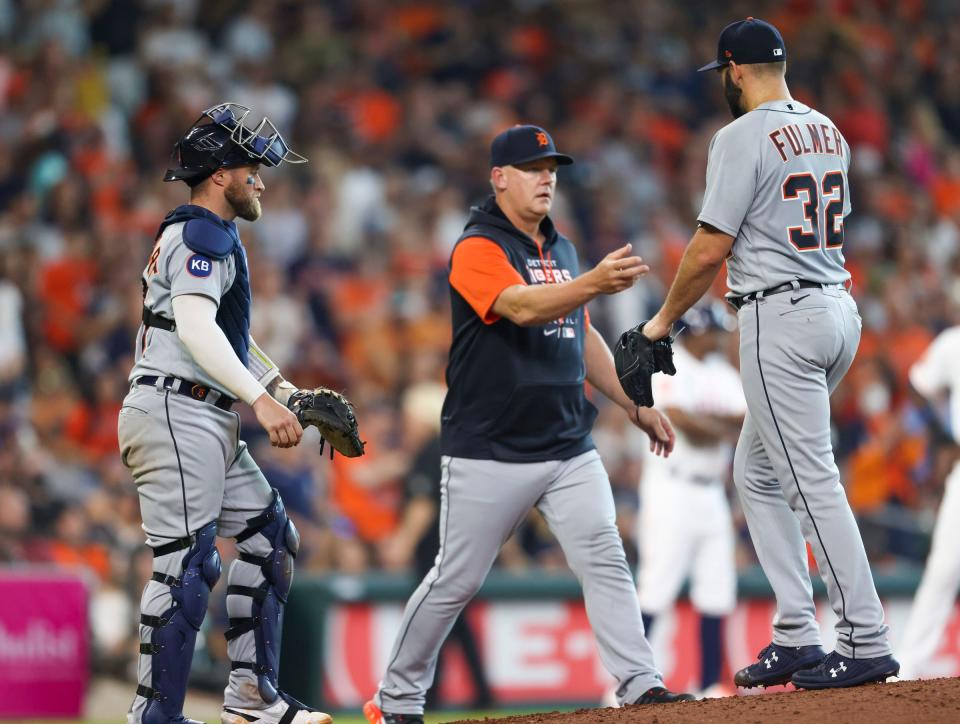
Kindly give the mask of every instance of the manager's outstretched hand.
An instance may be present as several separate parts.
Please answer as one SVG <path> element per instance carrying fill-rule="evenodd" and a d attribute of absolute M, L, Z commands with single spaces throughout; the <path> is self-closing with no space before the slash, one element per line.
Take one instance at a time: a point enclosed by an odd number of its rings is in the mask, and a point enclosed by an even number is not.
<path fill-rule="evenodd" d="M 649 271 L 649 266 L 644 263 L 642 258 L 638 256 L 631 256 L 632 244 L 628 243 L 604 257 L 594 268 L 587 272 L 599 293 L 604 294 L 615 294 L 632 286 L 638 278 Z"/>

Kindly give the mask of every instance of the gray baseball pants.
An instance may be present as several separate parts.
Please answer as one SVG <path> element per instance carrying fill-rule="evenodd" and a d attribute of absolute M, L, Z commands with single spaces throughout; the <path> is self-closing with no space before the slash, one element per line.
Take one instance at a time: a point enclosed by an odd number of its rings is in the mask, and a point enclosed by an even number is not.
<path fill-rule="evenodd" d="M 568 563 L 582 585 L 588 618 L 597 638 L 602 664 L 618 680 L 617 698 L 621 703 L 634 701 L 650 688 L 663 685 L 644 631 L 633 581 L 615 520 L 615 509 L 609 480 L 598 453 L 593 450 L 567 460 L 532 463 L 515 463 L 444 457 L 442 463 L 440 526 L 440 548 L 436 563 L 409 600 L 375 701 L 387 713 L 422 714 L 426 692 L 433 680 L 438 652 L 459 613 L 479 590 L 504 543 L 535 505 L 562 546 Z"/>
<path fill-rule="evenodd" d="M 218 536 L 235 537 L 247 528 L 247 520 L 263 512 L 272 502 L 272 489 L 240 438 L 239 415 L 150 386 L 134 386 L 125 398 L 119 418 L 118 429 L 122 460 L 132 473 L 139 495 L 141 514 L 148 545 L 156 547 L 191 534 L 212 521 L 217 521 Z M 257 709 L 264 705 L 258 693 L 256 676 L 248 669 L 231 670 L 225 693 L 225 705 Z M 172 599 L 168 585 L 152 580 L 145 585 L 141 602 L 141 614 L 158 616 L 170 608 Z M 227 584 L 257 588 L 265 581 L 260 567 L 237 559 L 231 564 Z M 251 662 L 255 660 L 255 633 L 248 632 L 228 642 L 228 655 L 232 661 Z M 154 572 L 174 577 L 180 576 L 184 550 L 154 558 Z M 273 545 L 259 533 L 236 545 L 238 550 L 257 556 L 268 556 Z M 226 603 L 231 617 L 251 616 L 251 599 L 230 594 Z M 151 656 L 140 654 L 138 670 L 139 684 L 150 685 Z M 132 711 L 134 721 L 138 721 L 144 700 L 137 696 Z M 141 643 L 150 643 L 150 628 L 140 624 Z"/>
<path fill-rule="evenodd" d="M 735 455 L 734 476 L 757 555 L 777 598 L 773 642 L 787 646 L 821 644 L 804 542 L 809 541 L 836 616 L 837 652 L 851 658 L 868 658 L 890 654 L 883 611 L 877 594 L 860 534 L 843 488 L 833 454 L 830 429 L 830 395 L 852 364 L 860 340 L 861 324 L 854 298 L 839 285 L 820 288 L 805 288 L 760 298 L 739 309 L 741 374 L 748 410 Z"/>

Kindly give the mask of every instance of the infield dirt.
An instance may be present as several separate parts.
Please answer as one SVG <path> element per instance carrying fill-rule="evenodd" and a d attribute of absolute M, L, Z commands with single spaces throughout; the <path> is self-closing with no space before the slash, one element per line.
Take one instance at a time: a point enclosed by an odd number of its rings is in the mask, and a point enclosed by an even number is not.
<path fill-rule="evenodd" d="M 680 724 L 960 724 L 960 678 L 888 683 L 835 690 L 813 691 L 791 691 L 754 695 L 736 696 L 677 704 L 579 710 L 575 712 L 553 712 L 496 719 L 496 724 L 632 724 L 637 723 Z"/>

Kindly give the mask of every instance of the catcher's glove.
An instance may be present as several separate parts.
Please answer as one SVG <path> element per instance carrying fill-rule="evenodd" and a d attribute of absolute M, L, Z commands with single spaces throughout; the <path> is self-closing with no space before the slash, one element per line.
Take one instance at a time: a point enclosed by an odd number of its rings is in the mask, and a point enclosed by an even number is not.
<path fill-rule="evenodd" d="M 321 435 L 320 451 L 323 452 L 325 442 L 330 444 L 331 459 L 335 450 L 348 457 L 356 457 L 364 454 L 364 442 L 360 440 L 357 422 L 351 403 L 342 395 L 329 389 L 321 387 L 311 390 L 298 390 L 291 395 L 287 402 L 287 406 L 295 415 L 303 428 L 312 425 L 318 428 Z"/>
<path fill-rule="evenodd" d="M 622 334 L 614 350 L 614 358 L 617 374 L 624 391 L 637 406 L 650 407 L 654 405 L 651 380 L 653 374 L 657 372 L 674 375 L 676 371 L 673 361 L 672 343 L 673 339 L 669 335 L 655 342 L 651 341 L 641 333 L 646 321 Z"/>

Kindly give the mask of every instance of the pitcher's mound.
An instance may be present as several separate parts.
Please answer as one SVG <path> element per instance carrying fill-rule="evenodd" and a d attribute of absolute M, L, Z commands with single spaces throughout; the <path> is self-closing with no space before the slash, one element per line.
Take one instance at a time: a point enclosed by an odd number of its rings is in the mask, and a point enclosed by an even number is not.
<path fill-rule="evenodd" d="M 583 710 L 565 713 L 554 712 L 497 719 L 495 724 L 641 724 L 647 722 L 661 724 L 813 724 L 960 724 L 960 678 L 950 678 L 869 685 L 845 689 L 814 691 L 794 691 L 747 696 L 737 696 L 676 704 Z"/>

